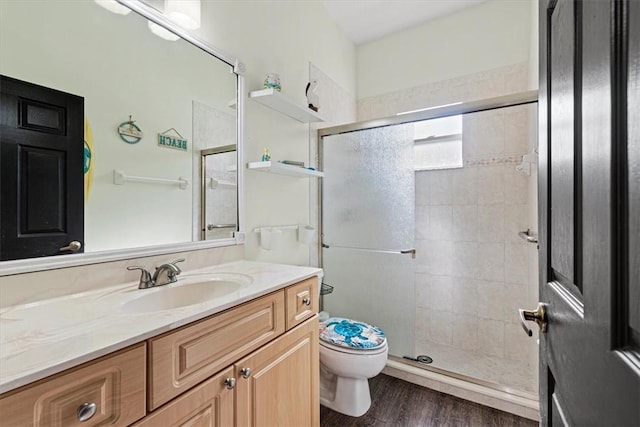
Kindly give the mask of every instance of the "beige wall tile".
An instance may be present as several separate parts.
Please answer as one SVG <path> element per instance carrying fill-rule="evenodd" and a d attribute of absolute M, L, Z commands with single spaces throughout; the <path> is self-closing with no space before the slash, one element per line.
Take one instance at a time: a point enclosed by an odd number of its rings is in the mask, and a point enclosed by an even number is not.
<path fill-rule="evenodd" d="M 479 278 L 492 281 L 504 281 L 504 243 L 478 243 L 478 252 Z"/>
<path fill-rule="evenodd" d="M 505 208 L 503 204 L 495 204 L 493 205 L 482 205 L 478 206 L 478 220 L 477 241 L 482 243 L 493 242 L 503 242 L 505 237 L 504 233 L 505 227 Z"/>
<path fill-rule="evenodd" d="M 475 203 L 471 205 L 459 206 L 453 206 L 453 222 L 452 226 L 453 242 L 474 242 L 477 240 L 478 224 L 478 207 Z"/>
<path fill-rule="evenodd" d="M 487 166 L 478 168 L 477 178 L 478 200 L 478 205 L 504 203 L 505 197 L 505 184 L 504 171 L 503 167 L 498 165 L 499 166 Z"/>
<path fill-rule="evenodd" d="M 453 201 L 454 205 L 475 205 L 477 202 L 477 179 L 478 169 L 474 167 L 465 167 L 460 169 L 456 169 L 452 171 L 453 175 Z"/>
<path fill-rule="evenodd" d="M 428 240 L 452 241 L 452 232 L 453 222 L 452 206 L 449 205 L 430 206 L 430 225 L 428 234 L 426 238 Z"/>

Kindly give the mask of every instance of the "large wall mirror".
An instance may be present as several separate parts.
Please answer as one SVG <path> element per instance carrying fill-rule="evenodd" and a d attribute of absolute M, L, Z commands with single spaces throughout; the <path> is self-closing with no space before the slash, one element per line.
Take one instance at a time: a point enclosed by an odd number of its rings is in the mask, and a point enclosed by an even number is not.
<path fill-rule="evenodd" d="M 0 131 L 2 154 L 0 220 L 15 223 L 4 228 L 0 250 L 0 275 L 51 268 L 236 243 L 232 235 L 240 228 L 238 204 L 238 168 L 242 139 L 242 78 L 237 60 L 223 55 L 173 24 L 161 14 L 162 2 L 120 1 L 134 11 L 126 14 L 112 13 L 93 1 L 3 1 L 0 17 L 0 74 L 2 78 L 2 116 Z M 47 146 L 25 149 L 23 138 L 30 138 L 37 130 L 36 140 L 49 139 L 49 144 L 62 144 L 58 138 L 61 134 L 83 137 L 81 173 L 77 173 L 78 150 L 52 156 Z M 183 38 L 168 40 L 149 31 L 149 19 L 172 30 Z M 68 232 L 67 241 L 36 243 L 38 235 L 55 235 Z M 207 169 L 202 167 L 204 154 L 225 153 Z M 57 93 L 79 103 L 79 107 L 58 106 Z M 61 212 L 72 204 L 80 205 L 80 218 Z M 83 190 L 80 199 L 65 197 L 74 186 Z M 78 236 L 69 231 L 73 222 L 83 223 Z M 6 229 L 16 234 L 11 244 L 4 244 Z M 81 243 L 81 252 L 67 246 L 72 240 Z M 52 209 L 55 218 L 44 217 Z M 18 246 L 35 248 L 14 251 Z M 69 176 L 66 168 L 76 171 Z"/>

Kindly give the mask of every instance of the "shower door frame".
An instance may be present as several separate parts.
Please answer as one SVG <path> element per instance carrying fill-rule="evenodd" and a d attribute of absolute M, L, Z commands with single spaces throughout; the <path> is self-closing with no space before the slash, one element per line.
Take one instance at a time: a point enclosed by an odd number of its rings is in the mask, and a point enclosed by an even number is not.
<path fill-rule="evenodd" d="M 323 157 L 323 137 L 390 126 L 410 123 L 453 116 L 538 103 L 538 90 L 521 92 L 507 95 L 440 107 L 425 108 L 424 110 L 382 118 L 323 128 L 317 130 L 317 149 L 316 156 L 319 170 L 324 170 Z M 515 389 L 465 375 L 393 356 L 389 357 L 393 359 L 409 365 L 418 367 L 466 381 L 512 394 L 526 396 Z M 318 216 L 317 225 L 319 232 L 317 247 L 319 267 L 323 267 L 323 214 L 323 182 L 319 179 L 317 195 Z M 321 294 L 320 299 L 320 306 L 325 305 Z"/>

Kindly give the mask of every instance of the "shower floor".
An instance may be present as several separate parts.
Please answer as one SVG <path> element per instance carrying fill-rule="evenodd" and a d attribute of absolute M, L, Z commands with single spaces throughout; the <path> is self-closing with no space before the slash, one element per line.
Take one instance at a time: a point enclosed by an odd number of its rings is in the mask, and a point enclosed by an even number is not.
<path fill-rule="evenodd" d="M 427 355 L 433 359 L 433 363 L 423 366 L 432 367 L 469 377 L 493 384 L 501 388 L 505 388 L 538 395 L 538 367 L 525 362 L 493 356 L 482 355 L 474 352 L 435 343 L 417 345 L 419 351 L 416 353 Z"/>

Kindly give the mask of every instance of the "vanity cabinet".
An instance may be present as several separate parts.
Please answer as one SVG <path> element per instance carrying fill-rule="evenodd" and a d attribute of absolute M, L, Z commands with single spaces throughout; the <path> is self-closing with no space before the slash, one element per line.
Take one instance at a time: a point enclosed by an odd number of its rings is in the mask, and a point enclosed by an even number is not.
<path fill-rule="evenodd" d="M 68 426 L 126 426 L 146 415 L 145 400 L 145 377 L 146 343 L 141 343 L 81 366 L 45 379 L 6 394 L 0 398 L 0 426 L 35 426 L 39 427 Z"/>
<path fill-rule="evenodd" d="M 135 427 L 204 426 L 259 426 L 298 427 L 319 426 L 318 280 L 314 277 L 174 330 L 141 343 L 1 396 L 0 401 L 0 426 L 126 426 L 136 422 Z M 87 405 L 95 402 L 95 413 L 84 422 L 79 421 L 88 413 Z"/>
<path fill-rule="evenodd" d="M 148 363 L 149 375 L 149 410 L 154 410 L 186 390 L 211 376 L 245 355 L 270 341 L 285 331 L 284 291 L 278 291 L 179 329 L 149 340 L 149 359 Z"/>

